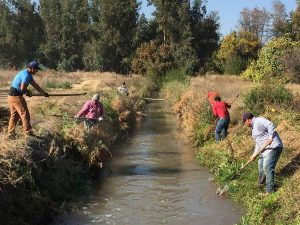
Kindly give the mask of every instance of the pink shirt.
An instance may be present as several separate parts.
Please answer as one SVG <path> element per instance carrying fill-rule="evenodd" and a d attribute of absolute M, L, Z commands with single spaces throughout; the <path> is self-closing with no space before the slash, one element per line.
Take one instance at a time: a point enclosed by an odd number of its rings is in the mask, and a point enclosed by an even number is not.
<path fill-rule="evenodd" d="M 77 114 L 78 117 L 85 116 L 87 118 L 94 118 L 92 119 L 98 118 L 103 115 L 104 112 L 102 103 L 97 101 L 89 100 L 89 102 L 88 100 Z"/>

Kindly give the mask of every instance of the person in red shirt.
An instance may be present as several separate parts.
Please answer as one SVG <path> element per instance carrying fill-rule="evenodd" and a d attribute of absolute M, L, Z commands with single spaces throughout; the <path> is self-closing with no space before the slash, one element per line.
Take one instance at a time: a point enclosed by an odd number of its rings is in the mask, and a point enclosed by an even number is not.
<path fill-rule="evenodd" d="M 229 113 L 227 109 L 232 107 L 228 103 L 221 101 L 221 100 L 220 96 L 217 96 L 214 98 L 215 102 L 213 106 L 213 114 L 218 118 L 218 122 L 216 126 L 215 133 L 215 139 L 217 142 L 225 139 L 227 135 L 227 132 L 230 121 L 230 117 Z"/>

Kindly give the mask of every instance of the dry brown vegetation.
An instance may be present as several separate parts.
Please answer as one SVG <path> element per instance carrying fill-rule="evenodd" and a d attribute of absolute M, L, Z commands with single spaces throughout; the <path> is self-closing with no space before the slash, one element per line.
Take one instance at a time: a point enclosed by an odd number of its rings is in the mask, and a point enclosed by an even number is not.
<path fill-rule="evenodd" d="M 0 185 L 0 195 L 7 196 L 1 200 L 0 205 L 11 205 L 4 208 L 0 207 L 0 220 L 8 224 L 20 224 L 25 220 L 35 224 L 45 224 L 49 222 L 44 222 L 52 212 L 52 203 L 55 202 L 57 207 L 62 202 L 71 200 L 74 196 L 85 193 L 88 189 L 90 177 L 101 168 L 112 156 L 110 147 L 127 136 L 129 131 L 134 128 L 137 119 L 144 115 L 143 110 L 146 103 L 140 98 L 149 94 L 151 87 L 151 82 L 144 78 L 136 76 L 123 76 L 111 73 L 60 73 L 53 71 L 48 71 L 35 75 L 35 80 L 49 93 L 86 93 L 86 95 L 78 96 L 54 97 L 36 97 L 26 98 L 31 116 L 31 121 L 34 131 L 37 136 L 28 138 L 24 137 L 21 124 L 16 128 L 17 140 L 9 140 L 6 133 L 7 129 L 8 112 L 6 100 L 9 85 L 16 71 L 5 71 L 0 74 L 1 89 L 0 98 L 1 109 L 0 114 L 0 167 Z M 105 113 L 103 121 L 90 130 L 85 130 L 82 122 L 76 123 L 73 118 L 86 101 L 96 93 L 100 93 L 100 100 L 103 104 Z M 116 87 L 120 86 L 125 81 L 129 89 L 129 97 L 122 96 L 117 92 Z M 19 212 L 17 216 L 10 215 L 15 211 Z M 56 117 L 51 115 L 59 115 L 63 117 Z M 27 209 L 22 211 L 19 207 Z M 38 212 L 34 217 L 33 212 Z"/>

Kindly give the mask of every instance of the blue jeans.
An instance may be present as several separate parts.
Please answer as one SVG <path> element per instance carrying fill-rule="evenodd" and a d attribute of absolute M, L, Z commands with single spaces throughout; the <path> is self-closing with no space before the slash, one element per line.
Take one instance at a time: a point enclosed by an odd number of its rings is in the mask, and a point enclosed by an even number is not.
<path fill-rule="evenodd" d="M 225 118 L 220 118 L 217 124 L 215 131 L 215 139 L 217 142 L 221 140 L 224 140 L 226 138 L 227 134 L 228 127 L 230 122 L 230 118 L 228 117 L 223 117 Z"/>
<path fill-rule="evenodd" d="M 89 130 L 96 124 L 96 120 L 94 120 L 84 119 L 84 127 L 88 130 Z"/>
<path fill-rule="evenodd" d="M 265 182 L 266 184 L 266 192 L 270 193 L 274 192 L 275 180 L 275 167 L 283 149 L 282 147 L 279 147 L 275 148 L 269 153 L 266 156 L 262 157 L 261 155 L 258 161 L 259 177 L 259 183 L 262 184 Z"/>

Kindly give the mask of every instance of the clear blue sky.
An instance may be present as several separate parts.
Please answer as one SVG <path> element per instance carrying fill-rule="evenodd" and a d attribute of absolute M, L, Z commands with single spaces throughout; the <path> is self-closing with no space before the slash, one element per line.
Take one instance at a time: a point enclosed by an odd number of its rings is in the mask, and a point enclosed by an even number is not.
<path fill-rule="evenodd" d="M 220 31 L 222 35 L 226 35 L 231 31 L 235 30 L 239 20 L 242 9 L 246 7 L 251 9 L 257 6 L 261 8 L 264 7 L 270 12 L 272 8 L 272 0 L 207 0 L 207 8 L 208 12 L 211 11 L 217 11 L 220 17 Z M 151 15 L 155 8 L 152 6 L 147 7 L 147 0 L 142 0 L 142 4 L 140 12 L 145 14 L 147 18 L 151 18 Z M 295 10 L 296 6 L 296 0 L 280 0 L 285 4 L 287 12 Z"/>

